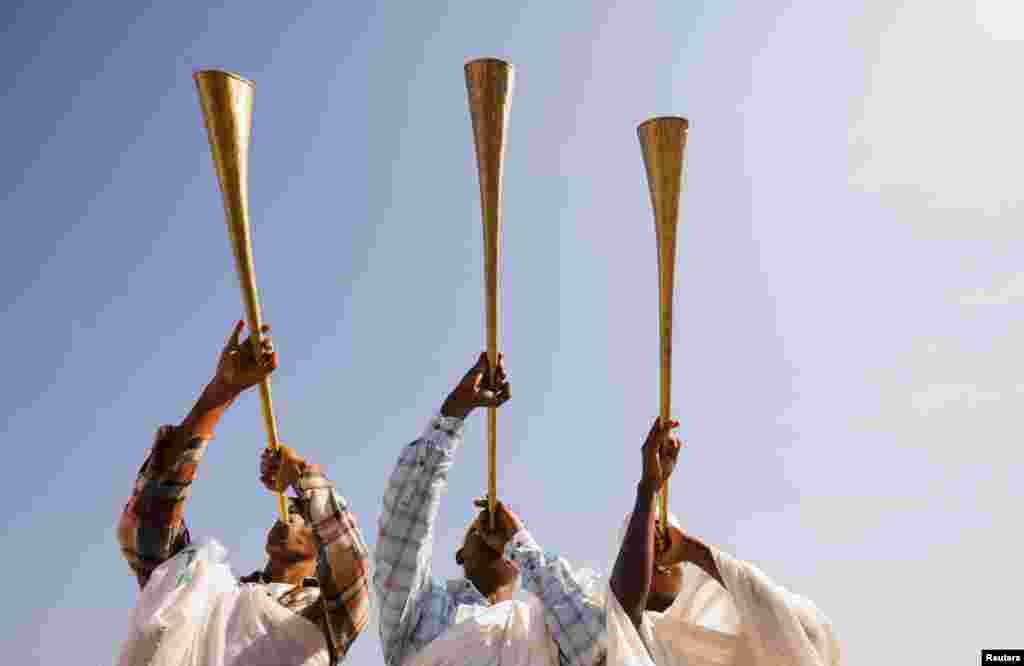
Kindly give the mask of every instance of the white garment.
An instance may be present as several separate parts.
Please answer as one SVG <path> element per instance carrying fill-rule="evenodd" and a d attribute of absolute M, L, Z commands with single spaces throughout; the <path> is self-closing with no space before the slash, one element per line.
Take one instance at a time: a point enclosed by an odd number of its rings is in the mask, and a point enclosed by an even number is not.
<path fill-rule="evenodd" d="M 544 619 L 543 604 L 531 595 L 529 601 L 510 600 L 496 604 L 485 609 L 460 606 L 456 615 L 460 620 L 419 652 L 405 661 L 403 666 L 518 666 L 558 666 L 557 646 L 551 637 Z"/>
<path fill-rule="evenodd" d="M 129 636 L 122 647 L 118 666 L 329 666 L 329 659 L 325 638 L 316 625 L 277 602 L 271 595 L 291 586 L 242 584 L 233 576 L 227 563 L 226 550 L 216 541 L 211 539 L 188 547 L 156 569 L 143 589 L 130 620 Z"/>
<path fill-rule="evenodd" d="M 639 633 L 609 587 L 605 588 L 608 629 L 608 666 L 840 666 L 840 652 L 838 640 L 827 617 L 809 600 L 791 593 L 773 582 L 755 566 L 709 546 L 726 589 L 695 565 L 685 563 L 683 571 L 683 588 L 671 606 L 664 613 L 645 611 Z M 670 523 L 678 525 L 675 517 L 670 515 Z M 619 539 L 620 544 L 625 531 L 625 525 Z"/>

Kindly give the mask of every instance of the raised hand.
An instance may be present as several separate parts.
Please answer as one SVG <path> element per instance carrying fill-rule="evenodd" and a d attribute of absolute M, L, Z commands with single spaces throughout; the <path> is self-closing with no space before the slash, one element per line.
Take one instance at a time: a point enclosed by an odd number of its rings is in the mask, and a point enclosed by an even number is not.
<path fill-rule="evenodd" d="M 500 501 L 495 503 L 495 529 L 492 531 L 487 528 L 489 524 L 487 507 L 488 503 L 486 498 L 474 500 L 474 505 L 482 509 L 474 524 L 479 534 L 488 545 L 500 554 L 504 552 L 504 547 L 518 531 L 524 529 L 524 524 L 520 518 Z"/>
<path fill-rule="evenodd" d="M 245 325 L 245 321 L 239 321 L 235 327 L 220 355 L 213 384 L 227 392 L 239 393 L 262 382 L 266 378 L 277 368 L 277 358 L 269 333 L 271 329 L 269 325 L 262 325 L 261 330 L 261 340 L 258 350 L 251 335 L 244 343 L 240 343 L 240 336 Z"/>
<path fill-rule="evenodd" d="M 503 364 L 503 355 L 499 353 L 493 384 L 490 380 L 490 365 L 486 351 L 480 355 L 475 365 L 468 371 L 449 395 L 441 409 L 442 415 L 465 419 L 477 407 L 499 407 L 510 398 L 510 385 L 507 380 Z"/>
<path fill-rule="evenodd" d="M 671 431 L 679 426 L 679 422 L 672 420 L 664 421 L 660 418 L 655 420 L 642 448 L 643 464 L 643 474 L 641 482 L 650 492 L 658 492 L 664 483 L 672 475 L 682 444 L 678 438 L 671 436 Z"/>
<path fill-rule="evenodd" d="M 283 492 L 296 483 L 305 471 L 306 464 L 304 459 L 291 447 L 281 445 L 277 452 L 266 449 L 261 453 L 260 480 L 267 489 L 276 492 Z"/>

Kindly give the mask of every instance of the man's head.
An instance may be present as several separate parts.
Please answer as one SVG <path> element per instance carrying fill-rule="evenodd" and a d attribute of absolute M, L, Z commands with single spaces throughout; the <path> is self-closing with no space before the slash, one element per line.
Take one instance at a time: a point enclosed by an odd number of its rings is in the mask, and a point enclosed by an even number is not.
<path fill-rule="evenodd" d="M 666 538 L 659 521 L 655 526 L 655 558 L 654 569 L 647 600 L 646 610 L 663 612 L 669 608 L 682 590 L 683 561 L 681 552 L 684 535 L 676 523 L 670 518 L 668 539 Z"/>
<path fill-rule="evenodd" d="M 317 562 L 317 548 L 312 529 L 304 520 L 302 511 L 297 498 L 288 497 L 289 505 L 289 514 L 288 523 L 283 523 L 279 518 L 268 532 L 265 549 L 270 560 L 272 570 L 291 566 L 301 562 Z"/>
<path fill-rule="evenodd" d="M 466 578 L 471 581 L 482 594 L 489 596 L 498 589 L 514 582 L 519 574 L 518 566 L 503 557 L 502 553 L 489 543 L 483 530 L 487 525 L 487 513 L 483 510 L 467 529 L 462 546 L 455 552 L 456 562 L 462 566 Z M 495 538 L 489 540 L 494 542 Z"/>
<path fill-rule="evenodd" d="M 681 563 L 666 566 L 656 565 L 649 590 L 647 601 L 646 610 L 652 611 L 663 612 L 671 606 L 681 591 L 682 587 L 682 575 L 683 567 Z"/>

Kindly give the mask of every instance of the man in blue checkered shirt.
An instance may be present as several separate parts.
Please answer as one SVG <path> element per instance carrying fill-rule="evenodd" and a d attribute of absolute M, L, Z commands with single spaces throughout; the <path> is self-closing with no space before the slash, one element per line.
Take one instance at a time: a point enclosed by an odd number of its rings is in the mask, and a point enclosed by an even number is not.
<path fill-rule="evenodd" d="M 465 616 L 512 598 L 521 574 L 523 586 L 542 602 L 547 630 L 556 645 L 561 665 L 592 666 L 605 662 L 605 612 L 602 604 L 585 593 L 582 579 L 564 559 L 544 552 L 513 513 L 501 505 L 496 512 L 496 530 L 488 531 L 486 508 L 470 526 L 456 558 L 466 577 L 445 582 L 431 576 L 433 528 L 455 452 L 461 442 L 464 419 L 477 407 L 499 407 L 511 397 L 500 355 L 492 384 L 488 359 L 485 352 L 457 385 L 420 438 L 403 448 L 384 495 L 375 552 L 373 582 L 380 608 L 379 629 L 387 666 L 400 666 Z"/>

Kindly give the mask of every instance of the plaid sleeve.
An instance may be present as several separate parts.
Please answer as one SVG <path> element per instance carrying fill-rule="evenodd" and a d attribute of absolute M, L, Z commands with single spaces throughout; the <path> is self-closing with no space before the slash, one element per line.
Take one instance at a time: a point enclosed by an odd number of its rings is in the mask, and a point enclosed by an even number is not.
<path fill-rule="evenodd" d="M 176 431 L 173 426 L 162 426 L 157 432 L 153 446 L 137 477 L 133 492 L 122 513 L 118 526 L 118 540 L 122 553 L 139 582 L 140 587 L 144 587 L 153 571 L 188 545 L 190 538 L 184 520 L 184 508 L 199 464 L 206 449 L 207 439 L 194 436 L 174 459 L 167 459 Z"/>
<path fill-rule="evenodd" d="M 444 590 L 444 585 L 431 585 L 430 574 L 433 524 L 438 514 L 441 496 L 445 490 L 454 452 L 461 441 L 462 420 L 435 416 L 421 438 L 403 448 L 384 495 L 375 549 L 373 582 L 380 608 L 379 628 L 385 662 L 392 666 L 400 664 L 414 649 L 413 632 L 423 613 L 428 613 L 435 600 L 425 598 L 430 590 Z"/>
<path fill-rule="evenodd" d="M 353 642 L 367 625 L 369 615 L 368 570 L 368 551 L 356 522 L 356 518 L 348 509 L 346 500 L 335 492 L 333 485 L 323 474 L 319 466 L 310 464 L 296 486 L 301 496 L 306 520 L 310 524 L 319 549 L 318 577 L 322 597 L 326 605 L 331 624 L 330 630 L 336 645 L 339 658 L 344 656 Z"/>
<path fill-rule="evenodd" d="M 527 589 L 543 602 L 545 619 L 552 637 L 558 645 L 560 664 L 574 666 L 594 666 L 604 663 L 606 652 L 606 614 L 602 603 L 588 597 L 579 577 L 567 561 L 554 555 L 545 553 L 526 530 L 521 530 L 507 543 L 504 556 L 519 565 L 523 581 Z"/>

